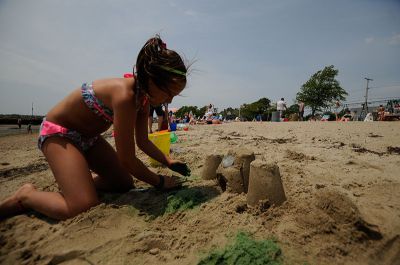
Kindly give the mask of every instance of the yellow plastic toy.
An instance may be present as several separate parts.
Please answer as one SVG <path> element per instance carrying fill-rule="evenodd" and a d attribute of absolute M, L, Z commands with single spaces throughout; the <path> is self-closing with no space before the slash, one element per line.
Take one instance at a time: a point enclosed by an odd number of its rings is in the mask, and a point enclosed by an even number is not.
<path fill-rule="evenodd" d="M 170 152 L 170 134 L 171 133 L 166 130 L 164 131 L 156 132 L 148 135 L 150 141 L 152 141 L 157 147 L 159 149 L 165 154 L 169 156 Z M 150 157 L 149 158 L 150 165 L 154 167 L 161 166 L 161 163 L 160 163 Z"/>

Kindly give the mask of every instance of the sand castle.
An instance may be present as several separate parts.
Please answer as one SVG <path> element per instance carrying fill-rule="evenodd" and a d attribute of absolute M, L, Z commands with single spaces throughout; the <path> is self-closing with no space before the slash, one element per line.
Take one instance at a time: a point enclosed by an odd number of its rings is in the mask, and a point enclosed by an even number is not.
<path fill-rule="evenodd" d="M 214 179 L 218 176 L 216 176 L 216 171 L 218 167 L 222 160 L 222 156 L 220 155 L 213 154 L 208 156 L 207 156 L 205 161 L 205 165 L 203 169 L 202 176 L 203 179 L 207 180 Z"/>
<path fill-rule="evenodd" d="M 209 180 L 213 179 L 217 180 L 222 190 L 235 193 L 241 193 L 243 192 L 247 194 L 247 204 L 250 206 L 256 206 L 261 201 L 268 200 L 270 204 L 281 205 L 286 199 L 285 194 L 280 175 L 279 168 L 276 164 L 267 162 L 260 160 L 255 160 L 254 152 L 246 149 L 239 149 L 235 150 L 229 150 L 225 156 L 218 154 L 214 154 L 206 156 L 204 167 L 202 173 L 202 179 Z"/>
<path fill-rule="evenodd" d="M 259 160 L 254 160 L 250 165 L 249 190 L 247 194 L 247 203 L 252 206 L 257 205 L 260 200 L 269 199 L 270 204 L 281 205 L 286 199 L 284 190 L 281 179 L 279 168 L 276 164 L 272 163 L 267 163 L 263 161 Z"/>

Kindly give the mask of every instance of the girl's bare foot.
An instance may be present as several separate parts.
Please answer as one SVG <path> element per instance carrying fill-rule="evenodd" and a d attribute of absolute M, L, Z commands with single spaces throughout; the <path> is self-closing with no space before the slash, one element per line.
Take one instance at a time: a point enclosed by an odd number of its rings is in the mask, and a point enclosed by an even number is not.
<path fill-rule="evenodd" d="M 7 198 L 3 201 L 0 204 L 0 218 L 12 216 L 19 214 L 26 211 L 27 210 L 24 206 L 22 201 L 26 198 L 29 193 L 36 190 L 34 186 L 31 184 L 25 184 L 20 188 L 11 196 Z"/>

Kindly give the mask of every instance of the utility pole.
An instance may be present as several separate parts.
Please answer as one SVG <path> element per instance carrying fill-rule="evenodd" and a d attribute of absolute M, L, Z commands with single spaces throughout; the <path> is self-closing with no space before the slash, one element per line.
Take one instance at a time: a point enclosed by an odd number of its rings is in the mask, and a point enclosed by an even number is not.
<path fill-rule="evenodd" d="M 367 80 L 366 92 L 365 97 L 364 109 L 363 107 L 364 111 L 365 109 L 365 114 L 369 113 L 368 112 L 368 88 L 369 90 L 368 84 L 369 86 L 369 81 L 373 81 L 373 79 L 367 78 L 363 78 Z"/>
<path fill-rule="evenodd" d="M 32 104 L 32 111 L 31 115 L 33 118 L 33 101 Z"/>

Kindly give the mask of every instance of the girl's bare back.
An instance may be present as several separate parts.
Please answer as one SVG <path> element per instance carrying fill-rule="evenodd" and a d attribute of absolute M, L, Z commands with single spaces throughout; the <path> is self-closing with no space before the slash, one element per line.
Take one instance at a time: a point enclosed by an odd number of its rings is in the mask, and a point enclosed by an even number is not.
<path fill-rule="evenodd" d="M 46 120 L 60 125 L 64 127 L 78 131 L 83 134 L 89 136 L 95 136 L 107 130 L 111 124 L 106 122 L 100 117 L 91 111 L 82 98 L 81 86 L 73 91 L 65 98 L 50 110 L 46 116 Z M 112 110 L 112 97 L 123 96 L 123 94 L 129 94 L 129 89 L 133 94 L 134 79 L 112 78 L 114 79 L 104 79 L 93 81 L 93 89 L 97 98 L 103 102 L 105 106 Z M 136 104 L 133 100 L 131 104 Z"/>

